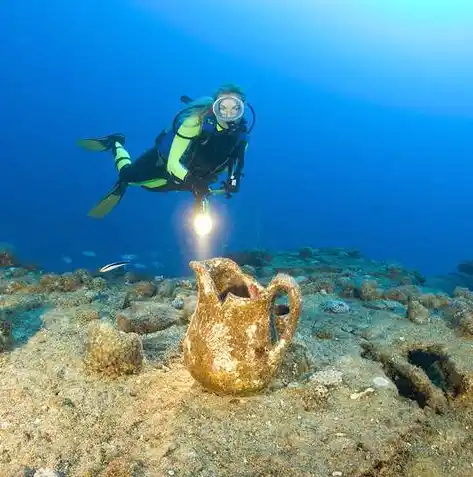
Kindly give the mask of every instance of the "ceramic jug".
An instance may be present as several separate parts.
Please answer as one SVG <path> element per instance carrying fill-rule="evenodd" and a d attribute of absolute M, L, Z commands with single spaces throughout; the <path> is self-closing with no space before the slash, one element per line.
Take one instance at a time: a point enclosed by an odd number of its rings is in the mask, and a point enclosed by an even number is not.
<path fill-rule="evenodd" d="M 196 309 L 191 317 L 187 332 L 183 341 L 184 363 L 194 379 L 207 389 L 218 394 L 250 394 L 264 389 L 269 383 L 294 335 L 301 309 L 301 292 L 297 283 L 290 275 L 278 274 L 266 288 L 240 269 L 236 263 L 227 258 L 214 258 L 209 260 L 189 262 L 196 275 L 198 293 Z M 288 295 L 289 306 L 275 306 L 275 299 L 282 294 Z"/>

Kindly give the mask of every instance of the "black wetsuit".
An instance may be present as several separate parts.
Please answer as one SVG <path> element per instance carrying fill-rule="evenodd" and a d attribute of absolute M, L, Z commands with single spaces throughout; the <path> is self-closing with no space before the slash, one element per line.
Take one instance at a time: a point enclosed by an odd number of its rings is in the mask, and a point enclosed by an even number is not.
<path fill-rule="evenodd" d="M 192 140 L 180 160 L 181 164 L 186 167 L 191 178 L 201 180 L 209 185 L 217 180 L 219 175 L 226 169 L 228 172 L 227 185 L 233 177 L 232 192 L 238 192 L 244 164 L 247 140 L 241 140 L 241 133 L 235 131 L 210 134 L 204 132 Z M 171 190 L 188 190 L 190 181 L 184 181 L 177 180 L 169 172 L 167 168 L 168 157 L 174 134 L 168 131 L 163 131 L 156 139 L 154 146 L 146 151 L 133 162 L 120 169 L 119 174 L 120 181 L 131 184 L 141 183 L 165 178 L 166 184 L 157 187 L 152 185 L 140 184 L 148 190 L 164 191 Z"/>

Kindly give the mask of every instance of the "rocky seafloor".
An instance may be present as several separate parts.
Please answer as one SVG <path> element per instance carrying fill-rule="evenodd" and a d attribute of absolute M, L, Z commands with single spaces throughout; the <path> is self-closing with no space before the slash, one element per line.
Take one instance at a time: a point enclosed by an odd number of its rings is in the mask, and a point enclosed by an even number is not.
<path fill-rule="evenodd" d="M 376 262 L 353 250 L 306 248 L 290 252 L 245 251 L 230 256 L 265 285 L 279 271 L 295 276 L 303 292 L 303 310 L 294 341 L 268 390 L 252 397 L 218 396 L 202 390 L 183 366 L 180 345 L 197 300 L 194 278 L 155 278 L 120 272 L 101 277 L 83 269 L 61 275 L 50 274 L 22 265 L 5 252 L 0 259 L 0 477 L 40 476 L 121 477 L 171 476 L 220 477 L 232 476 L 251 477 L 289 476 L 312 477 L 408 477 L 473 476 L 473 291 L 473 269 L 465 262 L 454 275 L 426 278 L 397 264 Z"/>

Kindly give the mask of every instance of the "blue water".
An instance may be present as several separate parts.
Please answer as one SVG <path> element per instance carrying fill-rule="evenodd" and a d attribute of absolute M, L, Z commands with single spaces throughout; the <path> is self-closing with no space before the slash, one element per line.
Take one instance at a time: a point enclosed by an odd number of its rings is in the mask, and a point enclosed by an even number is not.
<path fill-rule="evenodd" d="M 80 267 L 97 267 L 126 253 L 138 254 L 140 263 L 161 262 L 165 273 L 187 273 L 187 260 L 195 256 L 192 236 L 183 219 L 192 202 L 188 194 L 157 194 L 138 189 L 129 190 L 121 205 L 101 222 L 87 217 L 87 212 L 115 181 L 116 175 L 110 155 L 83 152 L 74 145 L 78 138 L 120 131 L 127 135 L 127 148 L 134 158 L 153 144 L 155 136 L 170 123 L 180 107 L 180 95 L 198 96 L 210 94 L 223 82 L 241 83 L 257 113 L 257 122 L 251 139 L 241 191 L 229 201 L 219 199 L 214 202 L 220 223 L 213 242 L 212 254 L 248 247 L 285 248 L 307 245 L 356 247 L 374 258 L 397 261 L 428 274 L 450 272 L 459 260 L 473 257 L 472 181 L 473 173 L 473 4 L 465 1 L 356 1 L 230 2 L 179 0 L 173 2 L 136 0 L 58 2 L 5 2 L 0 9 L 0 64 L 1 200 L 0 241 L 14 243 L 22 258 L 40 263 L 45 268 L 59 271 Z M 95 251 L 95 258 L 82 255 L 86 250 Z M 73 263 L 67 265 L 61 257 L 69 256 Z"/>

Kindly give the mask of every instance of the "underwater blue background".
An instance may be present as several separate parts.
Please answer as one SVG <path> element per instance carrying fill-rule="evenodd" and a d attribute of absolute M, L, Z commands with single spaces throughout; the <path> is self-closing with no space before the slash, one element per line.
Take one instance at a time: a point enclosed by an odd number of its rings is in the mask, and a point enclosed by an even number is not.
<path fill-rule="evenodd" d="M 87 211 L 113 185 L 116 175 L 110 155 L 80 151 L 74 142 L 79 138 L 121 131 L 127 135 L 127 148 L 134 158 L 153 144 L 155 136 L 172 121 L 184 93 L 192 97 L 210 94 L 224 81 L 242 84 L 258 116 L 248 152 L 241 192 L 228 201 L 214 200 L 220 223 L 213 242 L 213 253 L 252 247 L 279 249 L 306 245 L 355 247 L 374 258 L 397 261 L 428 274 L 452 271 L 459 260 L 473 257 L 473 161 L 473 4 L 465 1 L 330 1 L 256 2 L 118 0 L 69 2 L 5 2 L 0 8 L 0 52 L 1 200 L 0 241 L 14 243 L 21 256 L 51 270 L 100 266 L 126 253 L 136 253 L 144 265 L 156 260 L 164 264 L 159 273 L 188 273 L 187 260 L 195 256 L 195 246 L 184 216 L 193 202 L 188 194 L 158 194 L 132 188 L 115 211 L 100 222 L 87 217 Z M 83 250 L 94 250 L 96 257 L 82 256 Z M 68 266 L 61 257 L 72 257 Z"/>

